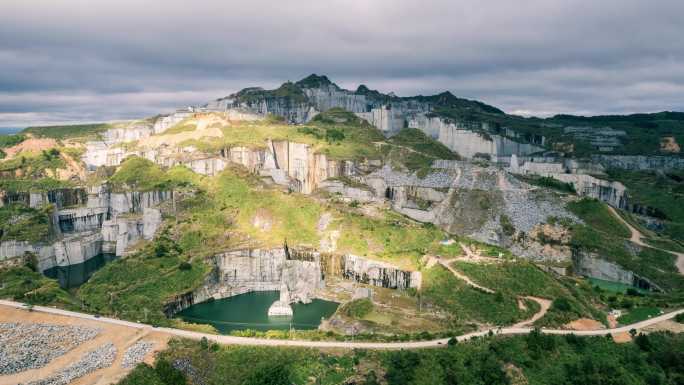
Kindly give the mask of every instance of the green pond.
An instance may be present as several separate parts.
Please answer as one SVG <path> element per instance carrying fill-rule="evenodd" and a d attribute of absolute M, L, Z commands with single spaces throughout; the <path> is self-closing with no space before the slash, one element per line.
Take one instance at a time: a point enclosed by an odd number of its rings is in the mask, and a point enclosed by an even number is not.
<path fill-rule="evenodd" d="M 44 271 L 43 274 L 50 278 L 56 279 L 61 287 L 67 289 L 77 287 L 83 284 L 91 277 L 93 273 L 101 268 L 107 263 L 117 258 L 117 257 L 111 254 L 100 254 L 82 263 L 68 266 L 59 266 L 53 267 Z"/>
<path fill-rule="evenodd" d="M 241 330 L 248 329 L 264 331 L 269 330 L 286 330 L 291 328 L 300 330 L 315 329 L 319 326 L 321 319 L 330 317 L 337 309 L 339 303 L 317 299 L 308 304 L 292 303 L 293 317 L 269 317 L 267 313 L 270 306 L 279 299 L 279 291 L 262 291 L 260 292 L 252 292 L 218 300 L 214 300 L 196 304 L 178 313 L 176 316 L 188 322 L 209 324 L 215 327 L 221 333 L 227 334 L 234 330 Z"/>

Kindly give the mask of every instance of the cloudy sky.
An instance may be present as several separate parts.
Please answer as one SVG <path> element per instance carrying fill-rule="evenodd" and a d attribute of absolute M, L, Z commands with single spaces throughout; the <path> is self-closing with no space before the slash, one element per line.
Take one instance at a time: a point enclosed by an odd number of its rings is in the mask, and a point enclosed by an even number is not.
<path fill-rule="evenodd" d="M 170 111 L 177 106 L 203 103 L 248 86 L 274 87 L 287 80 L 297 80 L 311 73 L 326 74 L 341 86 L 353 88 L 361 84 L 400 95 L 428 94 L 448 90 L 459 96 L 481 100 L 512 113 L 529 115 L 621 113 L 684 110 L 684 1 L 680 0 L 450 0 L 440 1 L 366 0 L 266 1 L 192 0 L 0 0 L 0 127 L 69 122 L 86 122 L 142 117 Z"/>

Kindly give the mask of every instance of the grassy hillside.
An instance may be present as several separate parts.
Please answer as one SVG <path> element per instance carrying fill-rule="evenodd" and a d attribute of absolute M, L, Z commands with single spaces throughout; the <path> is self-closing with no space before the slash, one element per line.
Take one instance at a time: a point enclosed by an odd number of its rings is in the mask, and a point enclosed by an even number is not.
<path fill-rule="evenodd" d="M 675 265 L 675 255 L 666 252 L 650 248 L 634 248 L 628 240 L 629 232 L 623 224 L 619 222 L 616 217 L 609 212 L 604 203 L 592 200 L 585 199 L 569 204 L 568 208 L 587 224 L 575 224 L 571 226 L 572 237 L 571 246 L 579 250 L 596 253 L 601 257 L 614 262 L 621 266 L 653 281 L 669 292 L 676 293 L 684 293 L 684 277 L 678 271 Z"/>
<path fill-rule="evenodd" d="M 684 243 L 684 170 L 674 170 L 665 172 L 655 171 L 631 171 L 614 169 L 609 171 L 610 178 L 622 182 L 628 188 L 630 204 L 635 204 L 649 208 L 649 214 L 664 220 L 664 228 L 661 234 Z"/>
<path fill-rule="evenodd" d="M 22 131 L 23 134 L 31 134 L 38 137 L 45 137 L 57 139 L 78 138 L 95 138 L 108 129 L 113 127 L 112 124 L 106 123 L 94 123 L 90 124 L 67 125 L 51 126 L 29 127 Z"/>
<path fill-rule="evenodd" d="M 48 241 L 50 233 L 50 212 L 54 209 L 50 205 L 39 209 L 29 208 L 20 204 L 12 204 L 6 206 L 0 207 L 0 242 L 10 240 L 36 242 Z"/>
<path fill-rule="evenodd" d="M 69 309 L 77 309 L 78 305 L 76 299 L 67 292 L 60 288 L 58 282 L 30 269 L 27 267 L 22 266 L 18 267 L 5 269 L 0 269 L 0 298 L 7 299 L 37 305 L 44 305 L 57 306 Z"/>
<path fill-rule="evenodd" d="M 94 274 L 91 279 L 78 290 L 77 295 L 84 304 L 87 311 L 99 314 L 111 315 L 124 319 L 146 322 L 156 325 L 170 325 L 174 322 L 163 315 L 163 305 L 175 296 L 200 286 L 210 268 L 200 260 L 192 261 L 176 243 L 163 236 L 148 245 L 145 249 L 133 256 L 117 260 L 106 265 Z"/>
<path fill-rule="evenodd" d="M 387 148 L 389 158 L 392 163 L 403 165 L 411 172 L 417 172 L 419 176 L 424 176 L 429 172 L 433 162 L 438 159 L 453 160 L 457 160 L 461 158 L 441 143 L 429 137 L 419 130 L 412 128 L 404 128 L 395 135 L 388 139 L 389 146 Z"/>
<path fill-rule="evenodd" d="M 373 126 L 349 112 L 339 109 L 332 109 L 318 115 L 309 123 L 302 125 L 292 125 L 273 117 L 258 121 L 233 121 L 228 124 L 214 123 L 223 133 L 223 138 L 194 139 L 185 141 L 183 144 L 195 146 L 204 151 L 214 152 L 227 147 L 242 146 L 253 148 L 262 148 L 266 146 L 269 140 L 276 141 L 288 141 L 307 144 L 313 147 L 314 152 L 326 154 L 332 159 L 381 159 L 381 154 L 374 142 L 385 140 L 382 133 Z M 188 122 L 181 122 L 178 126 L 171 128 L 170 132 L 180 130 L 187 126 Z"/>
<path fill-rule="evenodd" d="M 598 301 L 594 297 L 589 285 L 582 287 L 578 281 L 569 280 L 565 283 L 542 271 L 531 263 L 524 261 L 511 261 L 498 264 L 483 265 L 463 262 L 456 262 L 454 267 L 465 274 L 477 283 L 503 293 L 509 296 L 535 296 L 552 300 L 557 304 L 562 303 L 561 307 L 553 305 L 547 315 L 536 323 L 540 326 L 560 326 L 566 323 L 579 318 L 592 318 L 602 322 L 606 320 L 604 314 L 596 308 Z"/>

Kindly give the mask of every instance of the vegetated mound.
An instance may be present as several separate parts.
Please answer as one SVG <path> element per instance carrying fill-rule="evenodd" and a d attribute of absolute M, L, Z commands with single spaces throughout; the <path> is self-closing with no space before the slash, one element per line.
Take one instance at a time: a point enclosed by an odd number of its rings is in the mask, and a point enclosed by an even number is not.
<path fill-rule="evenodd" d="M 6 159 L 10 159 L 18 154 L 23 153 L 37 153 L 51 149 L 57 147 L 57 141 L 51 138 L 39 138 L 27 137 L 23 136 L 19 136 L 24 140 L 12 146 L 4 148 L 3 151 L 6 155 Z"/>
<path fill-rule="evenodd" d="M 37 137 L 43 137 L 56 139 L 79 138 L 94 138 L 108 129 L 112 128 L 112 124 L 106 123 L 93 123 L 89 124 L 62 125 L 52 126 L 28 127 L 21 132 L 24 134 L 31 134 Z"/>
<path fill-rule="evenodd" d="M 392 164 L 398 164 L 403 165 L 411 172 L 416 172 L 419 177 L 425 177 L 432 169 L 432 165 L 435 160 L 461 160 L 460 156 L 441 143 L 423 133 L 422 131 L 414 128 L 404 128 L 395 135 L 388 139 L 387 156 Z"/>

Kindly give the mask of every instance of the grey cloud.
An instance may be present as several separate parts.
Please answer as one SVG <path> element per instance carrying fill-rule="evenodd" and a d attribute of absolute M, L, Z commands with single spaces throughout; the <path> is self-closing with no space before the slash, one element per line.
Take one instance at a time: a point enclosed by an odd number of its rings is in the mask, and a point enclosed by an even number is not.
<path fill-rule="evenodd" d="M 0 125 L 27 125 L 42 122 L 110 120 L 145 116 L 171 110 L 180 105 L 201 103 L 252 85 L 272 87 L 286 80 L 296 80 L 313 72 L 327 74 L 342 86 L 353 88 L 360 84 L 404 95 L 435 93 L 447 89 L 460 96 L 478 99 L 512 112 L 547 115 L 557 113 L 614 113 L 684 109 L 684 60 L 683 27 L 684 1 L 662 0 L 655 4 L 637 0 L 427 1 L 423 2 L 390 0 L 251 2 L 158 0 L 141 2 L 134 0 L 6 0 L 0 3 Z"/>

